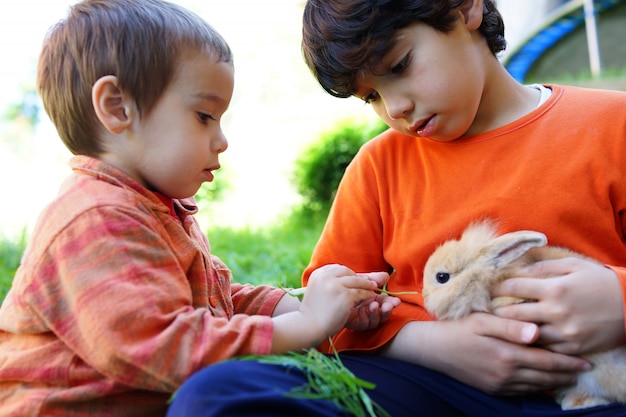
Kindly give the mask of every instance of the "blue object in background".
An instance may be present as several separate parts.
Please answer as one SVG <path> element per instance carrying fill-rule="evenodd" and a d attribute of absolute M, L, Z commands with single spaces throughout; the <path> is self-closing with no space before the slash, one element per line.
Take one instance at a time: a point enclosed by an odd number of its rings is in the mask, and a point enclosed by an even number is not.
<path fill-rule="evenodd" d="M 565 3 L 554 11 L 556 17 L 550 20 L 534 35 L 508 56 L 504 61 L 504 65 L 512 76 L 520 82 L 524 82 L 527 74 L 538 59 L 558 42 L 579 27 L 584 24 L 585 20 L 584 3 L 580 1 L 570 1 Z M 595 13 L 599 14 L 626 2 L 626 0 L 595 0 Z"/>

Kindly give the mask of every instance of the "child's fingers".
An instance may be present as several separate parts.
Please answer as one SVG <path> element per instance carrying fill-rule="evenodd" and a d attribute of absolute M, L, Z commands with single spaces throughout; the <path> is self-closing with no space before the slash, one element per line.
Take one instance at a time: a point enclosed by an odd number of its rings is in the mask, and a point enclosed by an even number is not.
<path fill-rule="evenodd" d="M 381 306 L 382 310 L 386 313 L 390 313 L 395 307 L 399 306 L 401 302 L 400 298 L 389 296 L 383 296 L 379 298 L 378 297 L 378 301 Z"/>
<path fill-rule="evenodd" d="M 378 284 L 370 279 L 367 274 L 357 274 L 355 275 L 343 276 L 338 278 L 338 282 L 345 287 L 353 289 L 369 290 L 371 297 L 371 292 L 378 288 Z"/>
<path fill-rule="evenodd" d="M 360 273 L 358 274 L 346 266 L 338 264 L 327 264 L 315 270 L 311 275 L 310 279 L 316 279 L 324 276 L 347 277 L 355 277 L 366 278 L 370 281 L 376 283 L 376 288 L 381 287 L 389 281 L 389 274 L 386 272 L 374 272 Z"/>
<path fill-rule="evenodd" d="M 358 275 L 364 275 L 368 277 L 371 281 L 376 282 L 378 288 L 383 286 L 388 282 L 389 278 L 389 274 L 386 272 L 370 272 L 368 273 L 362 273 Z"/>
<path fill-rule="evenodd" d="M 355 275 L 354 271 L 347 267 L 339 264 L 329 264 L 321 266 L 311 273 L 311 278 L 317 276 L 330 275 L 339 277 L 342 276 Z"/>
<path fill-rule="evenodd" d="M 538 262 L 520 269 L 518 277 L 538 278 L 563 276 L 574 272 L 582 262 L 589 262 L 578 258 L 562 258 L 560 259 L 551 259 Z"/>
<path fill-rule="evenodd" d="M 506 296 L 524 299 L 540 299 L 546 292 L 546 288 L 550 286 L 551 282 L 550 280 L 541 278 L 510 278 L 495 287 L 493 297 L 502 296 Z"/>

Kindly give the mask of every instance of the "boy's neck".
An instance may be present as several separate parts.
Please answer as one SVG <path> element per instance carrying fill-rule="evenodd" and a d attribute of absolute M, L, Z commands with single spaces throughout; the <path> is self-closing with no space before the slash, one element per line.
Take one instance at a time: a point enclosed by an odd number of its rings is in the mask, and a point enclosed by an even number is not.
<path fill-rule="evenodd" d="M 513 78 L 499 62 L 496 67 L 492 72 L 491 76 L 487 77 L 481 103 L 473 123 L 466 135 L 474 135 L 484 133 L 506 125 L 519 119 L 537 108 L 541 95 L 538 90 L 526 87 Z"/>

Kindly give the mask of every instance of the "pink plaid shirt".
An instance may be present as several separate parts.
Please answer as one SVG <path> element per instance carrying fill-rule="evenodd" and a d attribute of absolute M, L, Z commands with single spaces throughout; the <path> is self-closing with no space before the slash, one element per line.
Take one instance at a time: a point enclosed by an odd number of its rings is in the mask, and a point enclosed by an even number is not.
<path fill-rule="evenodd" d="M 175 217 L 158 197 L 121 172 L 95 159 L 77 155 L 70 163 L 74 173 L 63 185 L 57 198 L 41 215 L 10 291 L 0 309 L 0 416 L 164 416 L 168 398 L 192 373 L 212 363 L 239 355 L 269 353 L 273 329 L 270 315 L 284 291 L 269 287 L 232 284 L 230 271 L 219 259 L 210 255 L 208 241 L 193 217 L 197 209 L 192 199 L 174 201 Z"/>

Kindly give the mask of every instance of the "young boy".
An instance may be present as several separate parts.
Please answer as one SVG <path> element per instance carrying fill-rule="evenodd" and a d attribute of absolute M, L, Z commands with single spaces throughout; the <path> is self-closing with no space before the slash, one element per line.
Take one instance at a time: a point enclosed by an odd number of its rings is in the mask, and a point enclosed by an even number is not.
<path fill-rule="evenodd" d="M 624 308 L 626 275 L 626 94 L 548 85 L 524 86 L 515 81 L 495 57 L 505 46 L 503 22 L 492 0 L 308 0 L 304 11 L 303 50 L 307 64 L 325 90 L 338 98 L 355 96 L 370 104 L 391 129 L 365 145 L 345 172 L 325 228 L 303 279 L 309 283 L 314 269 L 329 262 L 344 264 L 356 271 L 383 270 L 393 273 L 388 286 L 389 291 L 414 293 L 401 296 L 403 302 L 384 326 L 365 332 L 342 330 L 334 339 L 334 346 L 343 353 L 342 360 L 356 375 L 378 384 L 371 396 L 393 416 L 626 416 L 626 407 L 614 404 L 565 412 L 547 391 L 573 383 L 579 372 L 589 369 L 581 354 L 625 344 Z M 502 285 L 497 293 L 538 300 L 501 309 L 496 315 L 475 314 L 458 321 L 434 321 L 424 308 L 421 293 L 424 262 L 440 243 L 458 236 L 471 222 L 485 218 L 498 220 L 501 233 L 522 229 L 544 231 L 552 245 L 566 246 L 600 260 L 605 267 L 576 259 L 540 263 Z M 262 386 L 239 385 L 233 376 L 227 380 L 230 392 L 214 400 L 226 406 L 244 393 L 266 393 Z M 237 363 L 221 368 L 222 376 L 237 369 Z M 347 355 L 349 351 L 376 355 Z"/>
<path fill-rule="evenodd" d="M 62 187 L 56 200 L 43 212 L 0 313 L 0 416 L 165 416 L 169 397 L 191 374 L 218 361 L 240 355 L 277 353 L 311 347 L 348 324 L 361 329 L 386 318 L 397 300 L 376 296 L 374 290 L 386 282 L 388 273 L 357 274 L 341 265 L 328 265 L 316 271 L 301 303 L 278 288 L 232 284 L 230 272 L 220 260 L 210 255 L 208 242 L 193 217 L 196 207 L 192 197 L 203 182 L 210 181 L 228 144 L 219 124 L 233 93 L 233 62 L 229 46 L 205 21 L 181 7 L 159 0 L 86 0 L 71 7 L 68 17 L 54 26 L 45 40 L 38 67 L 38 88 L 46 109 L 66 146 L 76 155 L 70 162 L 73 172 Z"/>

